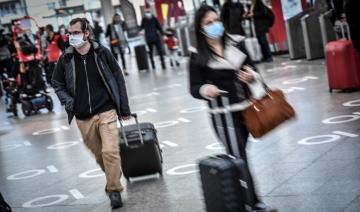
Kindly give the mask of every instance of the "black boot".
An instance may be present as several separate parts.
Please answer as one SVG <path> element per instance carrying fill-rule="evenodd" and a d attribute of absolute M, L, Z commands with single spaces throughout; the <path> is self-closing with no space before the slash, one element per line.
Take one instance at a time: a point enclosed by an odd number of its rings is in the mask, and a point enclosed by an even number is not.
<path fill-rule="evenodd" d="M 260 202 L 255 204 L 254 212 L 278 212 L 278 210 L 277 209 L 267 205 L 264 203 Z"/>
<path fill-rule="evenodd" d="M 111 206 L 113 210 L 114 209 L 121 208 L 123 205 L 121 196 L 120 192 L 116 191 L 113 191 L 109 193 L 109 198 L 111 202 Z"/>

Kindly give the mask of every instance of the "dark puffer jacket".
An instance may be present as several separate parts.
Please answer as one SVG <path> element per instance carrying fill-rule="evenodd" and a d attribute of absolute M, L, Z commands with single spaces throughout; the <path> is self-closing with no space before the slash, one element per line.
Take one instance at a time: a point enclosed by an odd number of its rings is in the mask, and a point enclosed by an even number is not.
<path fill-rule="evenodd" d="M 100 44 L 92 40 L 92 45 L 95 51 L 95 62 L 100 75 L 110 96 L 114 103 L 119 116 L 128 116 L 131 114 L 129 106 L 125 82 L 122 72 L 116 60 L 108 49 L 100 45 Z M 54 89 L 62 105 L 65 105 L 65 109 L 68 114 L 68 122 L 70 124 L 74 116 L 74 100 L 76 89 L 76 81 L 74 53 L 74 48 L 70 46 L 61 56 L 54 71 L 52 79 Z"/>

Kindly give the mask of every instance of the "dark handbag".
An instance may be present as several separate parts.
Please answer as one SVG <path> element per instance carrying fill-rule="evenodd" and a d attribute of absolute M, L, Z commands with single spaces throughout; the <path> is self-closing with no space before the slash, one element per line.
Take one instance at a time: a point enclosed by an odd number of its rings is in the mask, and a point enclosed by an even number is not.
<path fill-rule="evenodd" d="M 275 128 L 284 122 L 290 119 L 295 117 L 295 112 L 293 108 L 286 100 L 284 95 L 282 91 L 277 89 L 271 90 L 266 85 L 266 95 L 262 98 L 258 100 L 254 99 L 249 99 L 252 103 L 249 107 L 244 110 L 243 114 L 246 126 L 248 130 L 254 138 L 259 138 L 263 136 L 267 133 Z"/>

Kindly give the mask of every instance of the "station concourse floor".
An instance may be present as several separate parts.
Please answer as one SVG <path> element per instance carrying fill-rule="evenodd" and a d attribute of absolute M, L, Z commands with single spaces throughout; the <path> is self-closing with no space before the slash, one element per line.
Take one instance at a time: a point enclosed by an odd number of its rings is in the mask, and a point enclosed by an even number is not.
<path fill-rule="evenodd" d="M 307 61 L 303 60 L 290 60 L 285 56 L 278 56 L 273 63 L 258 64 L 258 67 L 270 87 L 284 89 L 290 102 L 297 111 L 297 119 L 283 125 L 259 140 L 251 139 L 247 148 L 250 159 L 250 166 L 262 199 L 268 204 L 276 207 L 282 212 L 360 212 L 360 91 L 350 92 L 329 91 L 324 60 Z M 25 117 L 19 111 L 19 117 L 15 118 L 5 112 L 4 98 L 0 102 L 0 190 L 15 212 L 53 212 L 57 211 L 90 212 L 111 211 L 109 200 L 104 191 L 105 177 L 96 164 L 92 156 L 82 143 L 81 136 L 74 122 L 68 127 L 66 114 L 52 91 L 55 108 L 53 113 L 43 111 L 36 115 Z M 205 103 L 192 98 L 188 92 L 187 59 L 183 58 L 179 68 L 169 68 L 165 71 L 160 69 L 148 72 L 138 72 L 134 59 L 129 65 L 130 75 L 126 79 L 131 109 L 139 114 L 140 121 L 155 123 L 162 146 L 164 161 L 164 176 L 160 179 L 157 175 L 133 180 L 129 183 L 122 179 L 126 189 L 122 192 L 124 207 L 113 211 L 142 212 L 196 212 L 205 211 L 197 166 L 198 159 L 224 151 L 218 143 L 210 125 Z"/>

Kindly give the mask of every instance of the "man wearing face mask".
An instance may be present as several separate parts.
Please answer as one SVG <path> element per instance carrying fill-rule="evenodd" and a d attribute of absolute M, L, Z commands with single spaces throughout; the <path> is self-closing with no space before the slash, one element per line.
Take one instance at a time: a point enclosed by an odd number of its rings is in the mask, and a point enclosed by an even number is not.
<path fill-rule="evenodd" d="M 57 95 L 68 114 L 68 120 L 70 125 L 74 115 L 85 144 L 94 155 L 97 163 L 105 173 L 107 183 L 105 189 L 109 196 L 112 209 L 122 207 L 122 201 L 120 192 L 124 189 L 120 181 L 121 173 L 121 165 L 119 150 L 119 140 L 117 126 L 117 119 L 128 120 L 131 114 L 129 106 L 124 78 L 120 67 L 110 51 L 96 42 L 90 39 L 92 33 L 88 21 L 84 18 L 75 18 L 70 23 L 68 34 L 71 47 L 67 48 L 60 58 L 56 66 L 53 76 L 53 86 Z"/>
<path fill-rule="evenodd" d="M 159 34 L 164 35 L 164 33 L 156 17 L 154 17 L 149 9 L 145 9 L 145 16 L 142 20 L 140 28 L 145 31 L 145 36 L 147 44 L 149 48 L 150 60 L 151 60 L 152 68 L 155 69 L 155 65 L 153 57 L 153 46 L 155 46 L 159 54 L 162 66 L 162 69 L 166 70 L 166 66 L 164 60 L 163 51 L 161 43 L 161 38 Z"/>

